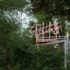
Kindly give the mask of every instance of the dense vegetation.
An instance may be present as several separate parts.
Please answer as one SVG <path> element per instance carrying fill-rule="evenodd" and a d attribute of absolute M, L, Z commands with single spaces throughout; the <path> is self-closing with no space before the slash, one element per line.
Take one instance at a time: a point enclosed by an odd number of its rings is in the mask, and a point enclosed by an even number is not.
<path fill-rule="evenodd" d="M 27 4 L 30 4 L 25 0 L 0 0 L 0 70 L 65 70 L 64 67 L 64 55 L 63 44 L 58 44 L 55 48 L 55 44 L 51 45 L 46 45 L 40 46 L 38 49 L 35 45 L 35 40 L 32 36 L 31 38 L 31 34 L 29 30 L 30 26 L 35 24 L 35 22 L 31 21 L 29 24 L 28 28 L 22 28 L 22 24 L 20 23 L 21 19 L 20 17 L 18 17 L 17 18 L 18 13 L 18 11 L 20 11 L 22 16 L 22 13 L 24 13 L 23 9 L 24 9 Z M 46 22 L 52 21 L 52 18 L 58 18 L 58 23 L 59 21 L 62 26 L 63 26 L 63 31 L 62 29 L 63 34 L 67 33 L 65 31 L 65 23 L 64 25 L 65 20 L 69 21 L 70 19 L 70 6 L 69 2 L 70 2 L 69 0 L 31 0 L 30 5 L 32 2 L 32 8 L 27 8 L 27 11 L 31 12 L 28 15 L 32 14 L 38 21 L 38 22 L 42 23 L 43 21 Z M 70 62 L 68 62 L 68 70 L 70 70 L 70 66 L 69 68 Z M 68 59 L 70 59 L 69 56 Z M 15 16 L 16 18 L 14 18 Z M 18 20 L 16 19 L 18 18 Z"/>

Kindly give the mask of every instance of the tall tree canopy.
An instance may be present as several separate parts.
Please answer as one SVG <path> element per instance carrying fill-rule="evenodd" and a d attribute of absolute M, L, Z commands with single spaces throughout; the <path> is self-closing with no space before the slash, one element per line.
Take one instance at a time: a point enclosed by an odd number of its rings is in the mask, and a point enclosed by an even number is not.
<path fill-rule="evenodd" d="M 70 13 L 70 3 L 69 5 L 70 1 L 68 0 L 30 0 L 32 1 L 33 9 L 33 10 L 35 13 L 38 12 L 42 11 L 47 14 L 54 16 L 54 15 L 57 16 L 69 16 L 70 15 L 69 11 Z"/>
<path fill-rule="evenodd" d="M 12 10 L 17 9 L 21 10 L 27 3 L 27 1 L 25 0 L 1 0 L 0 3 L 0 9 L 7 10 Z"/>
<path fill-rule="evenodd" d="M 31 1 L 30 4 L 27 6 L 28 2 L 26 2 L 31 0 L 29 0 L 0 0 L 0 70 L 64 70 L 64 60 L 63 62 L 64 58 L 63 44 L 58 44 L 55 49 L 54 44 L 50 46 L 51 45 L 46 45 L 40 46 L 38 49 L 37 46 L 35 44 L 35 38 L 33 37 L 32 36 L 29 30 L 29 28 L 24 29 L 23 27 L 21 30 L 21 22 L 18 21 L 21 20 L 21 16 L 23 12 L 21 14 L 19 18 L 18 12 L 19 13 L 20 13 L 19 11 L 23 10 L 23 9 L 26 4 L 27 9 L 26 9 L 28 14 L 29 12 L 36 16 L 39 20 L 39 22 L 46 21 L 44 22 L 51 21 L 52 17 L 55 16 L 62 16 L 58 18 L 60 19 L 58 20 L 62 20 L 64 24 L 64 16 L 65 18 L 65 19 L 69 17 L 70 6 L 69 2 L 70 2 L 69 0 L 65 1 L 67 0 L 32 0 Z M 30 28 L 30 24 L 33 25 L 34 25 L 34 22 L 30 22 L 29 25 Z M 29 6 L 32 8 L 27 7 Z M 24 20 L 23 23 L 25 20 L 24 18 Z M 33 10 L 33 14 L 32 12 Z"/>

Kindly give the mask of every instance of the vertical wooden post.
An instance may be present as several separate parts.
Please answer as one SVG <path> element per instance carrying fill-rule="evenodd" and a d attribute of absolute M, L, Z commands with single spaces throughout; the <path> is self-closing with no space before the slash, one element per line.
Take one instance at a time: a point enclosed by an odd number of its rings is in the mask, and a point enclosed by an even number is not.
<path fill-rule="evenodd" d="M 44 23 L 43 21 L 42 30 L 42 41 L 44 41 Z"/>
<path fill-rule="evenodd" d="M 36 25 L 35 29 L 36 28 L 35 32 L 36 40 L 36 44 L 38 48 L 38 43 L 37 42 L 38 38 L 37 27 L 37 23 Z"/>
<path fill-rule="evenodd" d="M 57 41 L 58 29 L 59 31 L 58 27 L 58 23 L 55 19 L 54 26 L 56 38 Z"/>
<path fill-rule="evenodd" d="M 49 40 L 50 38 L 51 35 L 50 34 L 51 22 L 49 22 Z"/>
<path fill-rule="evenodd" d="M 57 41 L 57 37 L 58 33 L 57 35 L 58 28 L 58 25 L 56 23 L 56 39 Z"/>

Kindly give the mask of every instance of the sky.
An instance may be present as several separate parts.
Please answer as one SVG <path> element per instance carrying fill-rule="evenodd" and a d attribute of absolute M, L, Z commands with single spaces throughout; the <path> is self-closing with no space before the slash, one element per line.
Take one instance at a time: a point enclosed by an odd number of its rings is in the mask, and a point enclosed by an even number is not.
<path fill-rule="evenodd" d="M 35 24 L 37 21 L 37 20 L 34 16 L 32 12 L 32 5 L 30 0 L 27 0 L 28 4 L 24 6 L 26 7 L 23 8 L 23 11 L 16 10 L 10 11 L 4 11 L 4 13 L 5 17 L 6 17 L 11 20 L 12 20 L 12 17 L 15 21 L 16 20 L 22 24 L 22 28 L 27 28 L 29 24 L 30 21 L 33 21 Z"/>

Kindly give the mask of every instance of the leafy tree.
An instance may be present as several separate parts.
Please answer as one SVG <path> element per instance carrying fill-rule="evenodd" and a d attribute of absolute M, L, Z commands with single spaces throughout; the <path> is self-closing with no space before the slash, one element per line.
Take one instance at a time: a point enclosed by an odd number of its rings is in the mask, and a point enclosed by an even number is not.
<path fill-rule="evenodd" d="M 58 44 L 58 45 L 55 49 L 54 45 L 47 45 L 39 46 L 39 48 L 37 48 L 36 44 L 35 46 L 35 42 L 32 36 L 29 31 L 29 28 L 21 30 L 21 23 L 17 20 L 17 16 L 16 18 L 13 17 L 14 13 L 16 13 L 16 15 L 19 10 L 21 10 L 19 11 L 23 10 L 24 6 L 27 4 L 26 0 L 11 0 L 13 1 L 7 0 L 2 0 L 4 1 L 0 1 L 0 70 L 57 70 L 55 69 L 60 70 L 64 70 L 64 64 L 63 59 L 64 61 L 64 57 L 63 53 L 64 53 L 63 49 L 62 44 Z M 38 1 L 34 0 L 30 0 L 32 1 L 33 8 L 33 12 L 37 19 L 41 22 L 47 22 L 52 21 L 53 15 L 55 19 L 55 17 L 57 17 L 59 22 L 63 24 L 62 25 L 65 26 L 65 24 L 63 25 L 64 21 L 64 20 L 68 19 L 69 15 L 69 1 L 67 0 L 68 1 L 63 0 L 59 1 L 61 0 L 36 0 Z M 29 26 L 30 28 L 30 26 L 35 24 L 33 21 Z M 18 18 L 19 20 L 21 19 L 19 18 Z"/>
<path fill-rule="evenodd" d="M 12 1 L 8 0 L 1 0 L 0 3 L 0 9 L 5 10 L 16 10 L 14 9 L 22 10 L 22 9 L 27 3 L 27 1 L 25 0 L 19 0 L 21 1 L 17 0 L 10 0 Z"/>

